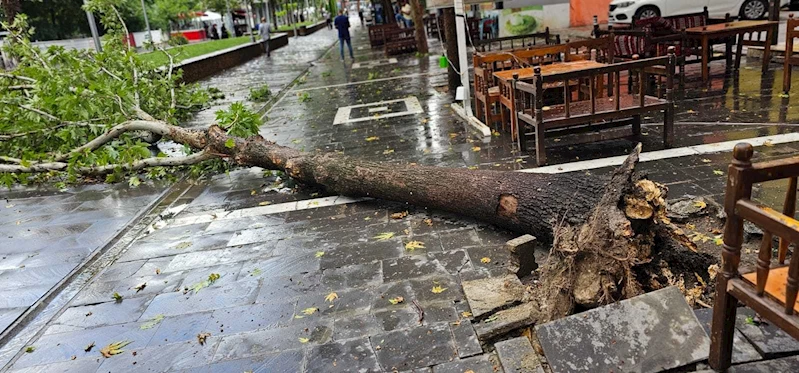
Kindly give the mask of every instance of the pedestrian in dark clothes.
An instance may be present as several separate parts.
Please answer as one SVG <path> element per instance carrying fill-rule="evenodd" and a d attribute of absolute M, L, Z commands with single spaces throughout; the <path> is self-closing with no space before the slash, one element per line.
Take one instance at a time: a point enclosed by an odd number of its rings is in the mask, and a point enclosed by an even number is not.
<path fill-rule="evenodd" d="M 348 17 L 344 15 L 344 11 L 339 9 L 339 14 L 334 20 L 334 24 L 338 31 L 339 40 L 340 44 L 340 48 L 341 60 L 344 61 L 344 43 L 346 42 L 349 52 L 351 59 L 354 59 L 353 52 L 349 30 L 350 25 Z"/>

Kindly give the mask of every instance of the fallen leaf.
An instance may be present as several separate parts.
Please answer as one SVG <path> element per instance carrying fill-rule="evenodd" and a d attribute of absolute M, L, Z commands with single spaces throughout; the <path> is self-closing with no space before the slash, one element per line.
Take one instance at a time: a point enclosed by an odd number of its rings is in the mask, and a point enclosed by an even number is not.
<path fill-rule="evenodd" d="M 298 339 L 300 343 L 304 344 L 309 342 L 309 338 L 301 337 L 298 338 Z"/>
<path fill-rule="evenodd" d="M 123 298 L 118 292 L 114 292 L 112 295 L 112 298 L 118 303 L 122 302 Z"/>
<path fill-rule="evenodd" d="M 91 342 L 90 344 L 85 347 L 84 351 L 86 352 L 90 352 L 95 346 L 95 342 Z"/>
<path fill-rule="evenodd" d="M 383 151 L 383 155 L 386 155 L 394 153 L 394 149 L 387 149 Z"/>
<path fill-rule="evenodd" d="M 416 249 L 421 249 L 425 248 L 424 243 L 420 241 L 411 241 L 405 244 L 405 248 L 410 251 L 412 251 Z"/>
<path fill-rule="evenodd" d="M 481 263 L 486 263 L 486 264 L 491 262 L 491 259 L 488 257 L 484 257 L 480 259 Z"/>
<path fill-rule="evenodd" d="M 465 311 L 460 314 L 465 318 L 471 317 L 473 314 L 471 312 Z"/>
<path fill-rule="evenodd" d="M 133 289 L 136 290 L 136 294 L 137 293 L 141 291 L 144 290 L 147 285 L 147 283 L 145 282 L 134 287 Z"/>
<path fill-rule="evenodd" d="M 472 146 L 472 151 L 474 152 L 478 152 L 482 149 L 478 146 L 474 146 L 473 148 Z"/>
<path fill-rule="evenodd" d="M 332 292 L 325 297 L 325 301 L 327 301 L 332 303 L 335 299 L 338 299 L 338 297 L 337 293 L 333 292 Z"/>
<path fill-rule="evenodd" d="M 309 307 L 311 308 L 307 308 L 303 310 L 302 309 L 302 313 L 306 315 L 311 315 L 318 311 L 319 309 L 315 307 Z"/>
<path fill-rule="evenodd" d="M 264 201 L 257 204 L 260 206 L 266 206 L 271 204 L 271 202 L 269 201 Z"/>
<path fill-rule="evenodd" d="M 291 141 L 293 142 L 291 143 L 298 144 L 300 143 L 304 140 L 302 139 L 295 139 Z"/>
<path fill-rule="evenodd" d="M 374 237 L 376 239 L 380 241 L 382 241 L 390 239 L 394 237 L 394 233 L 392 232 L 383 232 L 385 233 L 381 233 Z"/>
<path fill-rule="evenodd" d="M 713 243 L 718 246 L 724 245 L 723 244 L 723 237 L 722 235 L 718 235 L 713 238 Z"/>
<path fill-rule="evenodd" d="M 696 229 L 695 225 L 690 223 L 687 223 L 685 226 L 687 229 L 694 230 Z"/>
<path fill-rule="evenodd" d="M 429 219 L 424 219 L 425 224 L 427 224 L 427 225 L 432 227 L 433 226 L 433 222 L 432 219 L 431 219 L 427 218 Z"/>
<path fill-rule="evenodd" d="M 150 320 L 141 325 L 140 328 L 142 330 L 147 330 L 152 328 L 159 324 L 164 318 L 164 314 L 158 314 Z"/>
<path fill-rule="evenodd" d="M 475 170 L 480 168 L 479 167 L 475 165 L 473 166 L 468 166 L 467 168 L 471 170 Z"/>
<path fill-rule="evenodd" d="M 405 211 L 393 213 L 389 216 L 393 219 L 398 219 L 396 220 L 402 219 L 408 215 L 409 214 L 407 210 Z"/>
<path fill-rule="evenodd" d="M 251 193 L 251 195 L 256 195 L 257 193 L 257 191 L 256 190 L 252 190 Z"/>
<path fill-rule="evenodd" d="M 713 170 L 714 175 L 716 175 L 720 176 L 724 175 L 724 172 L 720 170 Z"/>
<path fill-rule="evenodd" d="M 440 286 L 436 285 L 431 290 L 432 293 L 437 294 L 444 292 L 448 288 L 444 288 Z"/>
<path fill-rule="evenodd" d="M 768 140 L 763 143 L 763 146 L 769 147 L 773 147 L 774 145 L 772 141 L 770 140 Z"/>
<path fill-rule="evenodd" d="M 213 283 L 221 277 L 219 274 L 215 273 L 211 273 L 208 278 L 208 281 L 212 283 Z"/>
<path fill-rule="evenodd" d="M 499 318 L 495 315 L 488 318 L 483 321 L 485 323 L 490 323 L 497 320 Z"/>
<path fill-rule="evenodd" d="M 156 268 L 155 273 L 158 275 L 160 275 L 161 271 L 160 268 Z"/>
<path fill-rule="evenodd" d="M 376 141 L 380 139 L 378 136 L 370 136 L 372 137 L 368 137 L 364 140 L 368 142 Z"/>
<path fill-rule="evenodd" d="M 124 352 L 123 348 L 133 342 L 131 341 L 120 341 L 118 342 L 114 342 L 102 348 L 100 351 L 103 357 L 108 358 L 113 357 L 111 356 L 120 354 Z"/>
<path fill-rule="evenodd" d="M 318 258 L 320 258 L 325 255 L 325 252 L 323 251 L 318 251 L 315 253 L 315 257 Z"/>
<path fill-rule="evenodd" d="M 713 162 L 709 159 L 702 159 L 701 161 L 704 163 L 710 163 Z"/>
<path fill-rule="evenodd" d="M 198 342 L 201 346 L 205 344 L 207 339 L 207 338 L 211 336 L 211 334 L 207 332 L 203 332 L 205 333 L 199 333 L 197 336 Z"/>
<path fill-rule="evenodd" d="M 700 200 L 697 200 L 693 202 L 693 206 L 700 209 L 703 209 L 707 207 L 707 205 L 705 202 Z"/>
<path fill-rule="evenodd" d="M 259 276 L 261 273 L 262 275 L 262 270 L 259 268 L 254 268 L 250 274 L 250 276 L 254 276 L 252 277 Z"/>
<path fill-rule="evenodd" d="M 789 94 L 785 93 L 780 93 L 778 96 L 778 97 L 783 98 L 789 98 L 790 96 Z"/>
<path fill-rule="evenodd" d="M 27 353 L 31 353 L 35 351 L 36 347 L 34 346 L 28 346 L 25 348 L 25 352 Z"/>
<path fill-rule="evenodd" d="M 393 305 L 394 305 L 405 302 L 404 301 L 404 298 L 400 296 L 397 297 L 389 299 L 389 302 Z"/>

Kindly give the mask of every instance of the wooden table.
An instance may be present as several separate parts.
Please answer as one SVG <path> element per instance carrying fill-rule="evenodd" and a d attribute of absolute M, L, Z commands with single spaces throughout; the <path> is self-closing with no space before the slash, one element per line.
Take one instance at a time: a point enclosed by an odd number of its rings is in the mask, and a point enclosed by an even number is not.
<path fill-rule="evenodd" d="M 762 71 L 766 72 L 770 61 L 770 51 L 772 36 L 777 32 L 778 22 L 774 21 L 738 21 L 736 22 L 723 23 L 705 26 L 701 26 L 685 29 L 686 36 L 691 39 L 700 40 L 702 51 L 702 76 L 703 82 L 707 82 L 709 78 L 709 67 L 708 65 L 711 53 L 709 45 L 709 40 L 735 36 L 738 37 L 735 64 L 735 70 L 739 69 L 742 52 L 742 48 L 745 43 L 743 39 L 743 35 L 765 32 L 767 36 L 764 43 L 764 51 L 762 63 Z M 751 42 L 746 44 L 753 45 Z"/>
<path fill-rule="evenodd" d="M 517 80 L 528 80 L 534 78 L 534 67 L 515 69 L 495 72 L 493 75 L 497 81 L 500 91 L 500 103 L 512 113 L 515 111 L 515 95 L 513 85 L 514 75 L 518 73 Z M 590 60 L 581 60 L 583 61 L 563 62 L 540 66 L 542 76 L 576 71 L 604 66 L 605 64 Z M 516 119 L 514 115 L 510 115 L 512 140 L 516 141 L 517 127 Z M 568 90 L 568 87 L 563 88 Z"/>

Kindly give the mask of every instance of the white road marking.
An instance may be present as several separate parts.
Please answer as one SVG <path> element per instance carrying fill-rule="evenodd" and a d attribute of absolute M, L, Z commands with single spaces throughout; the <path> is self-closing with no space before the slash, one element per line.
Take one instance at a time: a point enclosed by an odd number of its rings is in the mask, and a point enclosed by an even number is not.
<path fill-rule="evenodd" d="M 420 114 L 424 112 L 418 99 L 413 96 L 404 98 L 370 103 L 341 107 L 339 108 L 334 118 L 333 125 L 366 121 L 377 119 L 382 119 L 407 115 Z M 374 111 L 388 111 L 386 104 L 404 102 L 406 107 L 405 111 L 382 114 L 376 113 L 376 117 L 371 115 L 358 118 L 351 118 L 352 109 L 364 107 L 376 107 Z M 372 109 L 368 109 L 369 114 L 373 113 Z"/>
<path fill-rule="evenodd" d="M 418 77 L 423 76 L 428 76 L 447 75 L 438 71 L 431 71 L 431 72 L 412 74 L 400 76 L 384 78 L 381 78 L 369 80 L 337 84 L 332 85 L 317 87 L 312 87 L 300 89 L 296 89 L 289 92 L 298 92 L 314 90 L 334 88 L 341 87 L 371 83 L 393 80 L 400 79 L 405 79 Z"/>

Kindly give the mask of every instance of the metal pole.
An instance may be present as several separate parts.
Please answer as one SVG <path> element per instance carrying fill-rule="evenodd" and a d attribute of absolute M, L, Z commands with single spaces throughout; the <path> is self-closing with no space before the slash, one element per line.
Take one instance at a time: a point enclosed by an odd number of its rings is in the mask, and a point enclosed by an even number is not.
<path fill-rule="evenodd" d="M 232 31 L 234 38 L 235 36 L 235 29 L 233 23 L 232 14 L 230 9 L 229 0 L 225 0 L 226 11 L 226 15 L 224 21 L 227 26 L 228 31 L 229 35 Z M 222 35 L 220 35 L 221 39 Z"/>
<path fill-rule="evenodd" d="M 464 111 L 467 116 L 473 116 L 471 105 L 470 92 L 470 84 L 468 70 L 467 50 L 466 43 L 466 16 L 464 13 L 463 0 L 455 0 L 455 17 L 458 46 L 459 64 L 461 79 L 461 84 L 463 88 L 463 107 Z"/>
<path fill-rule="evenodd" d="M 151 43 L 155 44 L 155 42 L 153 38 L 150 26 L 146 9 L 145 5 L 144 0 L 141 0 L 141 4 L 145 23 L 146 29 Z"/>
<path fill-rule="evenodd" d="M 100 40 L 98 31 L 93 14 L 87 10 L 86 12 L 87 18 L 90 28 L 94 43 L 96 52 L 102 52 L 102 46 Z"/>
<path fill-rule="evenodd" d="M 255 37 L 251 23 L 252 19 L 252 12 L 251 3 L 250 1 L 246 1 L 246 22 L 248 31 L 250 35 L 251 39 L 252 42 L 255 43 Z"/>

